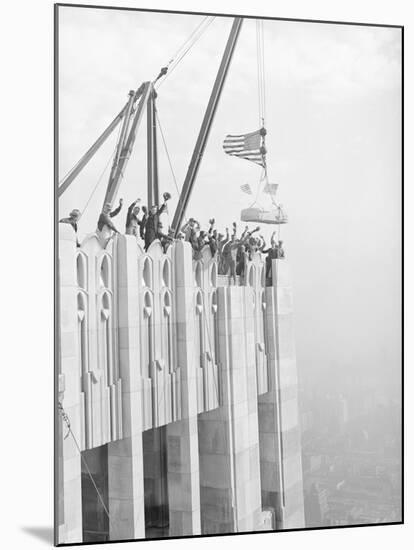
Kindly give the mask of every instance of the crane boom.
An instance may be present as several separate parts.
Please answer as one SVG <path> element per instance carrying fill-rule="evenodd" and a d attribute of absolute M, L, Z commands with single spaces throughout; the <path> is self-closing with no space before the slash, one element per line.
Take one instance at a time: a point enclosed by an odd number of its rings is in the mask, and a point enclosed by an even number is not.
<path fill-rule="evenodd" d="M 197 174 L 207 141 L 217 107 L 228 71 L 232 57 L 242 24 L 243 18 L 235 18 L 230 33 L 216 79 L 211 94 L 210 98 L 199 133 L 198 137 L 188 169 L 172 224 L 172 228 L 176 237 L 180 229 Z"/>
<path fill-rule="evenodd" d="M 120 112 L 93 144 L 64 179 L 58 189 L 58 198 L 66 191 L 73 181 L 79 174 L 115 129 L 123 118 L 127 115 L 129 116 L 131 112 L 130 107 L 141 95 L 143 88 L 142 85 L 135 93 L 131 101 L 131 91 L 128 101 Z"/>
<path fill-rule="evenodd" d="M 140 89 L 142 90 L 140 100 L 135 112 L 133 121 L 132 122 L 127 139 L 119 157 L 119 160 L 113 173 L 110 178 L 105 196 L 104 203 L 110 203 L 112 205 L 120 185 L 125 168 L 131 154 L 135 140 L 138 127 L 141 120 L 144 108 L 146 106 L 151 89 L 151 82 L 145 82 Z"/>

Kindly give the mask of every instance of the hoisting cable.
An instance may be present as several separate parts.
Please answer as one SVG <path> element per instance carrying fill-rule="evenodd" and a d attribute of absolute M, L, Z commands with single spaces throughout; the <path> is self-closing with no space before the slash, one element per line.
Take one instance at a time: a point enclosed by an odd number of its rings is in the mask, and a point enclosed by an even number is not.
<path fill-rule="evenodd" d="M 201 37 L 214 20 L 216 17 L 205 17 L 203 20 L 193 32 L 188 39 L 184 44 L 178 51 L 176 55 L 171 59 L 166 67 L 163 67 L 154 82 L 154 84 L 160 79 L 164 76 L 164 78 L 157 85 L 158 89 L 162 84 L 172 73 L 187 54 L 197 42 Z M 190 41 L 191 37 L 193 39 Z M 185 46 L 185 49 L 182 48 Z"/>
<path fill-rule="evenodd" d="M 260 38 L 261 42 L 260 46 L 260 52 L 262 80 L 262 111 L 263 125 L 266 118 L 266 84 L 265 59 L 264 36 L 264 22 L 260 20 Z"/>
<path fill-rule="evenodd" d="M 256 20 L 256 52 L 257 60 L 256 58 L 257 72 L 258 98 L 258 108 L 259 126 L 263 125 L 263 119 L 262 98 L 262 83 L 261 64 L 261 60 L 260 49 L 261 51 L 260 43 L 261 45 L 260 38 L 260 24 L 259 20 Z"/>
<path fill-rule="evenodd" d="M 164 69 L 166 68 L 168 69 L 175 60 L 175 59 L 181 51 L 193 37 L 200 28 L 205 22 L 208 18 L 208 16 L 206 16 L 193 31 L 190 35 L 181 45 L 172 56 L 167 65 Z M 160 74 L 156 79 L 160 78 Z M 163 70 L 162 68 L 161 71 Z"/>
<path fill-rule="evenodd" d="M 108 519 L 110 525 L 114 526 L 113 525 L 108 509 L 100 492 L 93 477 L 89 467 L 85 458 L 82 453 L 80 446 L 72 430 L 70 420 L 68 415 L 64 409 L 62 403 L 58 400 L 58 410 L 63 420 L 66 425 L 68 431 L 64 438 L 65 439 L 70 435 L 71 435 L 83 463 L 87 471 L 87 473 L 97 494 L 106 515 Z"/>
<path fill-rule="evenodd" d="M 172 176 L 174 183 L 178 196 L 180 196 L 180 191 L 178 186 L 177 181 L 172 164 L 170 156 L 166 142 L 164 133 L 161 124 L 158 113 L 158 110 L 155 110 L 156 118 L 157 123 L 160 131 L 164 148 L 167 158 Z"/>
<path fill-rule="evenodd" d="M 257 76 L 258 98 L 258 110 L 259 126 L 261 129 L 262 138 L 261 139 L 261 147 L 265 147 L 265 89 L 264 66 L 264 53 L 263 30 L 263 22 L 259 20 L 256 20 L 256 54 Z M 265 155 L 265 148 L 262 153 L 263 165 L 263 169 L 259 177 L 257 188 L 256 196 L 254 201 L 250 207 L 251 207 L 257 203 L 261 185 L 263 181 L 267 181 L 267 169 Z"/>
<path fill-rule="evenodd" d="M 167 74 L 171 66 L 174 62 L 176 58 L 192 38 L 205 22 L 209 18 L 206 16 L 193 31 L 189 37 L 182 44 L 173 55 L 169 61 L 166 66 L 162 67 L 158 76 L 154 79 L 153 84 L 154 84 L 161 78 Z"/>

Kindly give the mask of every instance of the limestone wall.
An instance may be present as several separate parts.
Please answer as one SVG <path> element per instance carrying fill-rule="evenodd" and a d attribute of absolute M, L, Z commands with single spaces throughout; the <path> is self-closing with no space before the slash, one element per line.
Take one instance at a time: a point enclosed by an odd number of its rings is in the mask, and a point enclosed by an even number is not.
<path fill-rule="evenodd" d="M 227 278 L 217 275 L 217 263 L 206 246 L 197 260 L 193 260 L 190 244 L 180 241 L 173 244 L 165 254 L 156 240 L 145 253 L 133 236 L 120 235 L 106 243 L 90 234 L 77 249 L 72 227 L 59 224 L 60 338 L 62 401 L 81 449 L 88 450 L 108 443 L 108 505 L 111 517 L 110 534 L 112 539 L 145 537 L 143 451 L 142 433 L 166 425 L 169 525 L 170 535 L 257 530 L 261 528 L 264 507 L 271 509 L 277 520 L 276 527 L 303 526 L 303 502 L 297 410 L 296 377 L 289 282 L 284 261 L 274 262 L 282 266 L 273 273 L 273 287 L 265 287 L 265 261 L 258 253 L 248 265 L 239 286 L 232 286 Z M 61 528 L 60 543 L 81 541 L 80 457 L 72 442 L 68 439 L 63 442 L 64 523 Z"/>

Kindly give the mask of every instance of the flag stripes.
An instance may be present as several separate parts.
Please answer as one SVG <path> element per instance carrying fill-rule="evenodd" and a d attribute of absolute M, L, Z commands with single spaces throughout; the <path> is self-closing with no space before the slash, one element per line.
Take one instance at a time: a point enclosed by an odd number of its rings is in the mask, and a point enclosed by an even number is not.
<path fill-rule="evenodd" d="M 262 132 L 260 130 L 246 134 L 238 135 L 227 135 L 223 143 L 223 148 L 226 154 L 252 161 L 264 167 L 265 163 L 265 152 L 266 152 L 262 143 Z"/>

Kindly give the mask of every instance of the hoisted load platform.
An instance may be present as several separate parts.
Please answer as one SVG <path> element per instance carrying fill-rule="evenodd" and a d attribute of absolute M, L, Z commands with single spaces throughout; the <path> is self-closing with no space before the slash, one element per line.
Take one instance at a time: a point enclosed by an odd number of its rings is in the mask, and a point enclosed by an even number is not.
<path fill-rule="evenodd" d="M 288 219 L 282 210 L 280 206 L 267 210 L 262 209 L 258 207 L 252 207 L 245 209 L 241 210 L 241 221 L 248 222 L 260 223 L 275 224 L 282 224 L 287 223 Z"/>

